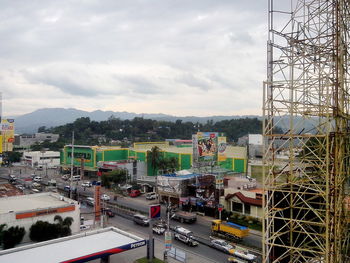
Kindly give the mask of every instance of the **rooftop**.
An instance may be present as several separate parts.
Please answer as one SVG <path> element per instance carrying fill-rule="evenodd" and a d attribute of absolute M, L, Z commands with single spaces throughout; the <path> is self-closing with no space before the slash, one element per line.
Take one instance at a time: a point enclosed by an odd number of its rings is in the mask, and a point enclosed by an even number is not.
<path fill-rule="evenodd" d="M 97 230 L 62 238 L 52 240 L 6 250 L 0 252 L 1 262 L 34 262 L 38 263 L 59 262 L 84 262 L 105 256 L 122 252 L 131 249 L 146 245 L 146 241 L 139 237 L 130 234 L 116 228 L 109 228 Z M 56 253 L 60 251 L 65 253 Z"/>
<path fill-rule="evenodd" d="M 18 196 L 6 197 L 0 198 L 0 214 L 7 213 L 10 211 L 17 212 L 40 209 L 52 208 L 61 207 L 69 204 L 76 201 L 66 198 L 60 199 L 60 195 L 55 193 L 47 192 L 42 193 Z"/>

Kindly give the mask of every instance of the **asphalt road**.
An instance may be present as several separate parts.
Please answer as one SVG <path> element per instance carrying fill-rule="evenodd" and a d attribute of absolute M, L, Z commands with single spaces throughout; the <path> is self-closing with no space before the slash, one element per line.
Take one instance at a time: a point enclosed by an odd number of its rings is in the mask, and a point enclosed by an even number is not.
<path fill-rule="evenodd" d="M 31 174 L 41 175 L 43 179 L 42 185 L 47 185 L 47 181 L 53 178 L 57 180 L 57 186 L 66 196 L 70 195 L 67 191 L 63 191 L 65 185 L 69 185 L 69 181 L 62 181 L 57 170 L 50 169 L 41 171 L 34 170 L 28 167 L 13 167 L 10 172 L 8 168 L 0 167 L 0 176 L 6 179 L 10 173 L 17 175 L 18 181 L 29 185 L 31 182 L 25 181 L 31 178 Z M 171 220 L 171 226 L 175 226 L 179 225 L 191 230 L 195 235 L 205 240 L 209 240 L 211 232 L 210 228 L 211 222 L 206 218 L 199 216 L 197 218 L 197 222 L 193 224 L 181 224 L 180 222 Z M 216 262 L 227 262 L 227 256 L 221 252 L 202 244 L 197 247 L 191 248 L 179 241 L 174 241 L 174 243 L 180 247 L 188 249 L 197 253 L 202 254 Z M 148 212 L 148 204 L 154 203 L 157 201 L 146 201 L 145 196 L 140 196 L 134 199 L 127 197 L 118 197 L 117 201 L 111 200 L 111 204 L 116 203 L 139 211 L 143 211 L 146 215 Z M 123 224 L 127 228 L 135 229 L 144 233 L 147 233 L 148 229 L 140 226 L 134 226 L 133 221 L 128 218 L 124 218 L 119 216 L 110 219 L 112 224 L 118 226 L 118 224 Z M 243 240 L 242 245 L 250 246 L 261 249 L 261 236 L 251 234 Z M 73 186 L 77 187 L 77 193 L 82 201 L 87 196 L 93 196 L 93 188 L 84 188 L 80 186 L 81 182 L 75 183 L 74 181 Z M 162 209 L 162 216 L 165 220 L 165 207 L 163 204 Z M 163 240 L 163 237 L 156 237 L 159 238 Z"/>

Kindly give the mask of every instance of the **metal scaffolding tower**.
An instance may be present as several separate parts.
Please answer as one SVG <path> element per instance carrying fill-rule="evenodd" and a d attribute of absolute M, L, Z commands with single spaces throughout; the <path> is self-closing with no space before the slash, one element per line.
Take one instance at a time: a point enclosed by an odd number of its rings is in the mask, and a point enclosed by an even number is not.
<path fill-rule="evenodd" d="M 263 104 L 264 120 L 264 186 L 265 192 L 264 201 L 263 262 L 320 263 L 343 263 L 350 262 L 350 223 L 349 202 L 350 168 L 350 13 L 350 0 L 269 0 L 269 26 L 267 80 L 264 84 L 264 100 Z"/>

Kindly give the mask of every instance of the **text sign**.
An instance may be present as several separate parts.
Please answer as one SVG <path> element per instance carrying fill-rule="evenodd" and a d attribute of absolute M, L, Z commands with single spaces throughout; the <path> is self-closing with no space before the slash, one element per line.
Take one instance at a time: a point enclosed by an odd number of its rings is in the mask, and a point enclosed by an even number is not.
<path fill-rule="evenodd" d="M 155 205 L 150 205 L 149 214 L 149 216 L 151 219 L 156 218 L 160 218 L 161 214 L 161 205 L 159 204 Z"/>

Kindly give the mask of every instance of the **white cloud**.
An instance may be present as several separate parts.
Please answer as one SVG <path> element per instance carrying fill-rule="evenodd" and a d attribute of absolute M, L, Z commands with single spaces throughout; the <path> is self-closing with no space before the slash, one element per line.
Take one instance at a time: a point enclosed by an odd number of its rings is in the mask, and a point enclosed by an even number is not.
<path fill-rule="evenodd" d="M 148 113 L 159 112 L 178 115 L 196 115 L 261 114 L 260 106 L 262 82 L 265 77 L 266 9 L 264 1 L 242 0 L 216 0 L 176 1 L 168 0 L 98 1 L 92 0 L 80 2 L 71 0 L 51 1 L 9 1 L 3 1 L 0 16 L 3 22 L 0 26 L 0 37 L 3 41 L 0 47 L 0 83 L 4 98 L 3 109 L 4 115 L 22 114 L 44 107 L 72 107 L 87 110 L 106 110 L 143 112 Z"/>

